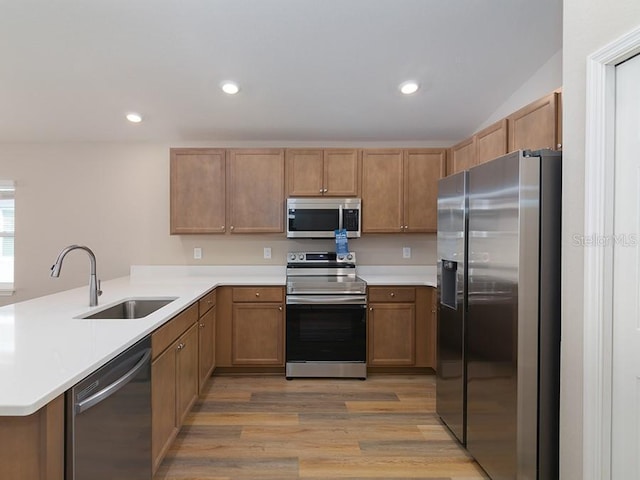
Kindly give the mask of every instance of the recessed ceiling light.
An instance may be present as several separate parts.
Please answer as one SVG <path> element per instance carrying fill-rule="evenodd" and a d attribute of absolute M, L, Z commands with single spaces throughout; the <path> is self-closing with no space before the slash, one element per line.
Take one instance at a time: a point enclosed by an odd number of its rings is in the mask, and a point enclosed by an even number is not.
<path fill-rule="evenodd" d="M 417 82 L 413 81 L 407 81 L 402 83 L 399 87 L 401 93 L 405 95 L 409 95 L 414 93 L 419 89 L 419 85 Z"/>
<path fill-rule="evenodd" d="M 240 89 L 239 90 L 239 86 L 236 83 L 232 82 L 223 82 L 221 86 L 222 90 L 226 93 L 232 95 L 234 95 L 238 93 Z"/>
<path fill-rule="evenodd" d="M 142 121 L 142 117 L 140 114 L 132 112 L 133 113 L 129 113 L 126 115 L 126 119 L 130 122 L 135 123 L 139 123 Z"/>

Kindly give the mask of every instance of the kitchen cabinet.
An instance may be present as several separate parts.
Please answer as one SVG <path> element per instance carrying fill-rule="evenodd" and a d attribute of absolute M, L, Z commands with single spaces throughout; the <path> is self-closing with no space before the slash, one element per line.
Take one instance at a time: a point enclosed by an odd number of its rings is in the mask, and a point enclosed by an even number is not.
<path fill-rule="evenodd" d="M 368 294 L 369 299 L 368 320 L 368 363 L 372 366 L 396 366 L 403 365 L 410 366 L 415 364 L 415 287 L 370 287 Z"/>
<path fill-rule="evenodd" d="M 528 105 L 507 117 L 508 127 L 508 151 L 523 149 L 535 150 L 544 148 L 561 149 L 561 139 L 560 92 L 556 91 Z"/>
<path fill-rule="evenodd" d="M 360 191 L 359 184 L 360 179 L 359 158 L 359 151 L 355 149 L 288 149 L 286 153 L 287 191 L 289 197 L 313 197 L 324 196 L 347 197 L 357 197 Z"/>
<path fill-rule="evenodd" d="M 65 429 L 64 395 L 60 395 L 33 414 L 26 416 L 0 416 L 0 478 L 8 479 L 64 480 L 65 476 L 64 467 Z"/>
<path fill-rule="evenodd" d="M 503 119 L 491 125 L 480 131 L 474 136 L 476 145 L 476 164 L 481 164 L 488 161 L 508 153 L 508 134 L 507 120 Z"/>
<path fill-rule="evenodd" d="M 445 175 L 446 161 L 446 149 L 372 150 L 363 150 L 362 163 L 362 200 L 363 208 L 362 233 L 434 232 L 437 230 L 437 181 Z"/>
<path fill-rule="evenodd" d="M 230 233 L 278 233 L 284 231 L 284 169 L 285 165 L 284 150 L 280 149 L 258 149 L 254 150 L 237 149 L 228 151 L 227 176 L 228 195 L 227 200 L 229 227 Z"/>
<path fill-rule="evenodd" d="M 368 365 L 373 368 L 382 367 L 428 368 L 435 369 L 436 363 L 436 288 L 421 286 L 371 286 L 368 290 L 369 307 L 368 314 Z"/>
<path fill-rule="evenodd" d="M 198 333 L 197 329 L 198 311 L 198 304 L 194 304 L 158 329 L 152 335 L 152 365 L 151 369 L 152 393 L 152 448 L 153 470 L 155 472 L 179 430 L 189 410 L 197 398 L 198 390 Z"/>
<path fill-rule="evenodd" d="M 235 366 L 257 365 L 264 366 L 284 366 L 284 291 L 282 287 L 233 287 L 232 292 L 231 347 L 231 364 Z"/>
<path fill-rule="evenodd" d="M 199 347 L 198 352 L 198 374 L 199 378 L 198 385 L 198 390 L 201 395 L 204 392 L 207 381 L 213 372 L 215 367 L 215 343 L 216 321 L 216 291 L 214 290 L 206 295 L 198 301 L 199 316 L 198 325 L 198 343 Z"/>
<path fill-rule="evenodd" d="M 448 174 L 452 174 L 469 169 L 477 163 L 476 159 L 477 155 L 476 146 L 476 137 L 473 136 L 451 147 L 450 152 Z"/>
<path fill-rule="evenodd" d="M 170 154 L 170 234 L 225 233 L 225 207 L 226 203 L 225 178 L 225 149 L 171 149 Z"/>

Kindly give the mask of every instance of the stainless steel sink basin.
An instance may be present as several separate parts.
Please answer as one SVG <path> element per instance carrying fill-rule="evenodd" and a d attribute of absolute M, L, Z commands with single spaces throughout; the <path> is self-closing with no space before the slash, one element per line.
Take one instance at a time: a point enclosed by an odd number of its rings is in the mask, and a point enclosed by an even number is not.
<path fill-rule="evenodd" d="M 174 301 L 178 297 L 169 297 L 165 298 L 136 298 L 124 299 L 118 303 L 98 311 L 81 315 L 76 318 L 85 319 L 137 319 L 145 317 Z"/>

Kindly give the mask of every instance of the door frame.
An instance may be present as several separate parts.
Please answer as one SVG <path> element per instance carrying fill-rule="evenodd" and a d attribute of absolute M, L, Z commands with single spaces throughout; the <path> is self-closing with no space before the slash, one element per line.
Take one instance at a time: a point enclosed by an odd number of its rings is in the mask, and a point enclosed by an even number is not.
<path fill-rule="evenodd" d="M 590 55 L 587 59 L 585 170 L 585 238 L 596 240 L 584 252 L 583 409 L 583 480 L 611 480 L 612 402 L 613 298 L 613 247 L 614 185 L 615 99 L 615 66 L 640 52 L 640 26 Z"/>

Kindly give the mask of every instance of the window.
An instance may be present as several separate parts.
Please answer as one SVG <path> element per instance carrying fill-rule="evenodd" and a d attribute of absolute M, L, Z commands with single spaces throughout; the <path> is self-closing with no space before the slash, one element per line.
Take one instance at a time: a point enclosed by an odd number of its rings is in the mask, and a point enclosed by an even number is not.
<path fill-rule="evenodd" d="M 14 289 L 14 248 L 15 226 L 15 187 L 13 182 L 0 180 L 0 294 L 12 294 Z"/>

